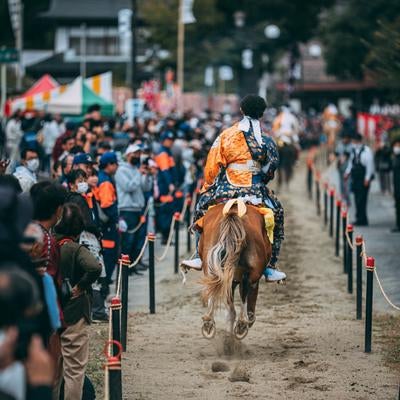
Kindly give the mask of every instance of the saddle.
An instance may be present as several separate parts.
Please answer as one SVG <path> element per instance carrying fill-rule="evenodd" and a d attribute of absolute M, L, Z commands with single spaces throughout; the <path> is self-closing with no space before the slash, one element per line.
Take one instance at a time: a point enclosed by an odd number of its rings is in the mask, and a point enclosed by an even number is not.
<path fill-rule="evenodd" d="M 264 218 L 265 226 L 268 238 L 272 245 L 274 238 L 274 232 L 275 222 L 273 210 L 269 208 L 261 206 L 256 206 L 249 203 L 245 203 L 242 199 L 238 198 L 239 199 L 229 199 L 226 201 L 222 212 L 224 216 L 228 215 L 231 209 L 235 205 L 237 205 L 237 215 L 241 218 L 245 215 L 247 211 L 247 207 L 252 207 L 258 211 Z M 195 223 L 196 227 L 202 230 L 204 225 L 204 219 L 205 215 L 199 219 Z M 212 208 L 217 205 L 213 205 L 208 208 L 207 212 Z"/>

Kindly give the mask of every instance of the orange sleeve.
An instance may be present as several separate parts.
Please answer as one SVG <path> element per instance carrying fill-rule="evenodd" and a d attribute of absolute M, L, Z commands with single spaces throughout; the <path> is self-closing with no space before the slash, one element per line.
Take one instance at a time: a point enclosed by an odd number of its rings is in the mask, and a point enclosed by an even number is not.
<path fill-rule="evenodd" d="M 277 132 L 279 130 L 281 123 L 282 118 L 282 114 L 279 114 L 274 120 L 273 122 L 272 129 L 273 132 Z"/>
<path fill-rule="evenodd" d="M 209 152 L 206 163 L 204 173 L 204 177 L 205 181 L 201 192 L 203 192 L 209 188 L 214 182 L 216 178 L 220 172 L 221 166 L 226 166 L 226 160 L 224 156 L 223 147 L 223 138 L 221 134 L 214 142 Z"/>
<path fill-rule="evenodd" d="M 98 187 L 97 194 L 97 195 L 100 205 L 101 208 L 107 208 L 111 206 L 115 202 L 116 198 L 115 188 L 114 187 L 111 182 L 106 182 L 101 183 Z"/>
<path fill-rule="evenodd" d="M 170 166 L 171 163 L 169 155 L 165 152 L 163 152 L 155 156 L 155 161 L 160 171 L 164 171 L 169 169 L 171 165 Z"/>

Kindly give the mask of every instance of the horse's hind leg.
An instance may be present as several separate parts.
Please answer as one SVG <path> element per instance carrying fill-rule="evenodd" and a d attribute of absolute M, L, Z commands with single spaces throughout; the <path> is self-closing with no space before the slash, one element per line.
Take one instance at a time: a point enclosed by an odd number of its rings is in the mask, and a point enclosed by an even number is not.
<path fill-rule="evenodd" d="M 208 310 L 206 314 L 202 317 L 203 320 L 202 333 L 205 338 L 210 339 L 214 337 L 216 332 L 216 329 L 214 317 L 215 306 L 213 298 L 212 297 L 208 299 Z"/>
<path fill-rule="evenodd" d="M 234 293 L 236 288 L 239 283 L 239 282 L 234 280 L 232 283 L 232 300 L 228 303 L 227 308 L 227 317 L 228 331 L 231 335 L 233 334 L 234 324 L 236 317 L 236 312 L 234 304 Z"/>
<path fill-rule="evenodd" d="M 256 319 L 255 314 L 256 303 L 258 294 L 259 285 L 259 281 L 254 282 L 256 283 L 250 284 L 250 286 L 248 295 L 247 306 L 247 312 L 249 323 L 249 327 L 252 327 Z"/>
<path fill-rule="evenodd" d="M 239 318 L 234 329 L 234 332 L 237 339 L 241 340 L 247 335 L 249 322 L 247 312 L 247 305 L 249 289 L 249 277 L 246 272 L 243 277 L 242 281 L 240 285 L 241 307 Z"/>

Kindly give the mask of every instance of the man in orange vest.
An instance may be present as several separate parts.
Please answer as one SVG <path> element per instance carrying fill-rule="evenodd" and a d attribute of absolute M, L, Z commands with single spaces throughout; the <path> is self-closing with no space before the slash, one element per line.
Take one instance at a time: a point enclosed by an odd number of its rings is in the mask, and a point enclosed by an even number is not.
<path fill-rule="evenodd" d="M 162 244 L 166 244 L 174 211 L 174 196 L 176 189 L 176 175 L 175 162 L 171 152 L 171 148 L 174 142 L 175 136 L 172 131 L 167 130 L 161 134 L 161 148 L 155 157 L 155 161 L 157 164 L 159 170 L 157 176 L 158 197 L 156 200 L 159 204 L 156 219 L 158 228 L 162 234 Z"/>
<path fill-rule="evenodd" d="M 115 152 L 107 152 L 101 156 L 99 165 L 100 171 L 98 177 L 99 178 L 98 185 L 95 192 L 96 198 L 99 204 L 99 218 L 101 222 L 103 255 L 108 282 L 111 283 L 111 278 L 118 258 L 119 248 L 119 243 L 118 224 L 119 220 L 117 194 L 116 188 L 114 180 L 114 176 L 118 168 L 118 161 Z"/>

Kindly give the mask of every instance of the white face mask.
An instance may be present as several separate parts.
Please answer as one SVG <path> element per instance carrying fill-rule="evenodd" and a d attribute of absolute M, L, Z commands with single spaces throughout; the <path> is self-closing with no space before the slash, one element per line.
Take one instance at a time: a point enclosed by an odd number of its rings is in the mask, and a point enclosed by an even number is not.
<path fill-rule="evenodd" d="M 88 190 L 89 186 L 87 182 L 78 182 L 77 185 L 77 193 L 82 194 L 86 193 Z"/>
<path fill-rule="evenodd" d="M 26 163 L 26 167 L 33 173 L 37 171 L 39 167 L 39 159 L 37 158 L 33 158 L 35 159 L 28 160 Z"/>
<path fill-rule="evenodd" d="M 400 146 L 397 146 L 393 148 L 393 153 L 396 155 L 400 155 Z"/>

